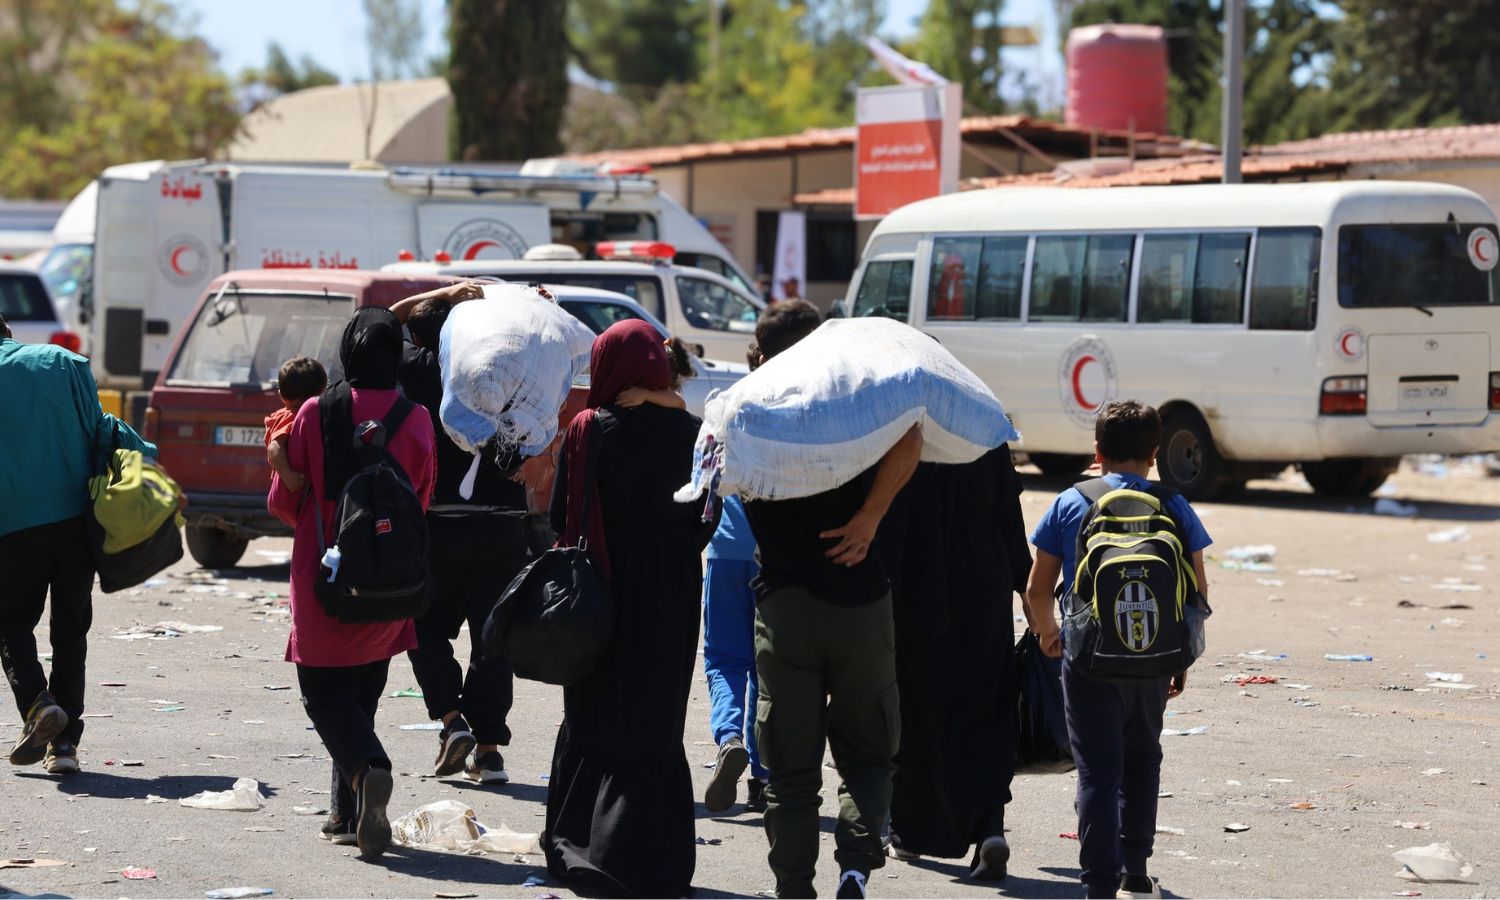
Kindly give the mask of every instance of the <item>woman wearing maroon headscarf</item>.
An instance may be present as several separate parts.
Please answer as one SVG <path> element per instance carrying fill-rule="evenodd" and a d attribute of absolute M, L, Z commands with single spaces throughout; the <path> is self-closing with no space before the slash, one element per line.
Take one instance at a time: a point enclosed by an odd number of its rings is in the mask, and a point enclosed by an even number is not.
<path fill-rule="evenodd" d="M 616 404 L 620 393 L 631 388 L 666 389 L 673 375 L 661 336 L 644 320 L 617 323 L 597 338 L 592 350 L 589 406 L 574 419 L 565 435 L 551 506 L 552 523 L 564 546 L 586 536 L 588 554 L 607 580 L 616 609 L 615 639 L 600 666 L 588 679 L 564 690 L 565 716 L 555 747 L 542 843 L 551 873 L 589 894 L 680 897 L 690 892 L 695 863 L 694 799 L 691 774 L 683 746 L 686 711 L 695 669 L 702 581 L 701 555 L 717 524 L 703 521 L 701 504 L 676 504 L 671 495 L 690 478 L 699 420 L 685 411 L 646 403 L 629 409 Z M 589 455 L 594 455 L 595 483 L 588 484 Z M 582 521 L 585 495 L 591 491 L 588 522 Z"/>

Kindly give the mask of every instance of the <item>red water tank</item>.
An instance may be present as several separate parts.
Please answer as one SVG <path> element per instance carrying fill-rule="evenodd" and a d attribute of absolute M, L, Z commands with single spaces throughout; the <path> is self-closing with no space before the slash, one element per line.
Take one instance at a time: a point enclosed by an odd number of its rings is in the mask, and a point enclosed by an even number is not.
<path fill-rule="evenodd" d="M 1156 26 L 1121 24 L 1108 24 L 1075 28 L 1070 31 L 1066 46 L 1068 87 L 1065 119 L 1069 126 L 1157 133 L 1165 133 L 1167 128 L 1168 70 L 1165 36 L 1162 28 Z"/>

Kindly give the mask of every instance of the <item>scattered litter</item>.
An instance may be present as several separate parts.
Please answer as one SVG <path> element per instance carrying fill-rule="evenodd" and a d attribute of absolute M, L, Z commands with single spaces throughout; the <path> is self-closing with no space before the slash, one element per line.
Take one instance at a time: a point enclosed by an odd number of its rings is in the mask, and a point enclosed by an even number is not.
<path fill-rule="evenodd" d="M 1426 677 L 1432 680 L 1442 682 L 1451 682 L 1455 683 L 1464 681 L 1464 676 L 1460 673 L 1453 673 L 1437 671 L 1430 671 L 1425 673 Z"/>
<path fill-rule="evenodd" d="M 1393 827 L 1410 830 L 1429 830 L 1431 826 L 1429 822 L 1421 822 L 1411 821 L 1405 822 L 1397 820 L 1392 822 Z"/>
<path fill-rule="evenodd" d="M 1230 560 L 1220 561 L 1220 567 L 1227 570 L 1234 570 L 1267 573 L 1277 572 L 1276 566 L 1268 562 Z"/>
<path fill-rule="evenodd" d="M 1426 539 L 1432 543 L 1452 543 L 1465 542 L 1471 539 L 1470 530 L 1465 526 L 1458 526 L 1453 528 L 1427 534 Z"/>
<path fill-rule="evenodd" d="M 1278 549 L 1273 545 L 1245 545 L 1231 548 L 1224 553 L 1227 559 L 1244 562 L 1273 562 Z"/>
<path fill-rule="evenodd" d="M 242 720 L 242 724 L 247 725 L 262 725 L 266 724 L 264 720 Z"/>
<path fill-rule="evenodd" d="M 1159 834 L 1179 836 L 1185 836 L 1187 832 L 1183 828 L 1167 825 L 1157 825 L 1154 833 Z"/>
<path fill-rule="evenodd" d="M 293 815 L 312 816 L 326 815 L 328 811 L 325 807 L 301 805 L 293 805 L 292 810 Z"/>
<path fill-rule="evenodd" d="M 217 792 L 205 791 L 179 801 L 182 807 L 231 811 L 256 811 L 264 807 L 264 803 L 260 791 L 260 784 L 255 779 L 243 777 L 236 780 L 230 790 Z"/>
<path fill-rule="evenodd" d="M 196 625 L 178 621 L 163 621 L 152 627 L 154 628 L 181 634 L 206 633 L 214 633 L 224 631 L 223 626 L 215 625 Z"/>
<path fill-rule="evenodd" d="M 275 758 L 282 759 L 302 759 L 311 758 L 309 754 L 301 752 L 296 753 L 284 754 L 277 754 Z"/>
<path fill-rule="evenodd" d="M 1174 794 L 1170 791 L 1163 790 L 1158 792 L 1158 797 L 1163 799 L 1168 798 L 1172 798 Z"/>
<path fill-rule="evenodd" d="M 270 826 L 257 825 L 245 827 L 243 831 L 255 833 L 275 833 L 285 831 L 282 828 Z"/>
<path fill-rule="evenodd" d="M 157 878 L 157 873 L 154 869 L 146 868 L 127 867 L 121 870 L 121 876 L 128 880 L 145 880 Z"/>
<path fill-rule="evenodd" d="M 164 804 L 169 802 L 167 799 L 153 794 L 148 794 L 148 795 L 144 802 L 148 804 Z"/>
<path fill-rule="evenodd" d="M 1285 585 L 1284 579 L 1255 578 L 1255 581 L 1258 585 L 1270 587 L 1281 587 Z"/>
<path fill-rule="evenodd" d="M 1309 801 L 1301 801 L 1291 804 L 1289 808 L 1304 811 L 1317 809 L 1318 807 L 1313 803 Z"/>
<path fill-rule="evenodd" d="M 1418 513 L 1418 509 L 1415 505 L 1405 503 L 1386 497 L 1378 498 L 1373 507 L 1373 512 L 1377 515 L 1400 517 L 1415 517 Z"/>
<path fill-rule="evenodd" d="M 547 885 L 547 880 L 543 877 L 535 875 L 530 876 L 523 882 L 522 887 L 538 887 Z"/>
<path fill-rule="evenodd" d="M 234 887 L 210 890 L 205 893 L 205 897 L 211 900 L 241 900 L 245 898 L 265 896 L 271 896 L 274 892 L 272 888 L 252 887 Z"/>
<path fill-rule="evenodd" d="M 1336 577 L 1343 574 L 1342 570 L 1325 568 L 1311 568 L 1307 569 L 1298 570 L 1297 575 L 1300 577 Z"/>
<path fill-rule="evenodd" d="M 181 705 L 172 705 L 155 708 L 153 711 L 163 713 L 172 713 L 184 711 L 186 707 Z"/>
<path fill-rule="evenodd" d="M 1245 659 L 1262 662 L 1272 662 L 1281 661 L 1287 659 L 1288 655 L 1284 653 L 1274 654 L 1269 654 L 1263 649 L 1239 653 L 1239 657 Z"/>
<path fill-rule="evenodd" d="M 270 691 L 284 691 L 292 689 L 290 685 L 263 685 L 264 689 Z"/>
<path fill-rule="evenodd" d="M 1364 654 L 1325 654 L 1325 659 L 1332 661 L 1359 662 L 1369 662 L 1374 660 L 1373 656 Z"/>
<path fill-rule="evenodd" d="M 1267 780 L 1270 783 L 1285 784 L 1294 783 L 1294 779 L 1282 778 L 1272 778 Z"/>
<path fill-rule="evenodd" d="M 1250 826 L 1240 823 L 1231 823 L 1223 827 L 1226 833 L 1242 833 L 1250 830 Z"/>
<path fill-rule="evenodd" d="M 1079 836 L 1077 832 L 1062 832 L 1058 834 L 1059 839 L 1079 840 Z"/>
<path fill-rule="evenodd" d="M 478 894 L 466 892 L 435 892 L 433 896 L 439 900 L 466 900 L 466 898 L 476 898 Z"/>
<path fill-rule="evenodd" d="M 1235 780 L 1226 780 L 1226 786 L 1242 786 L 1242 782 Z"/>
<path fill-rule="evenodd" d="M 1186 736 L 1199 735 L 1208 733 L 1209 729 L 1209 725 L 1200 725 L 1185 729 L 1163 729 L 1160 736 Z"/>
<path fill-rule="evenodd" d="M 403 689 L 392 692 L 389 696 L 392 698 L 416 698 L 420 699 L 424 697 L 422 690 L 411 689 Z"/>
<path fill-rule="evenodd" d="M 700 846 L 717 846 L 722 844 L 723 842 L 721 838 L 709 838 L 697 837 L 696 844 Z"/>
<path fill-rule="evenodd" d="M 1439 767 L 1434 767 L 1423 770 L 1420 774 L 1429 777 L 1444 774 L 1446 770 Z"/>
<path fill-rule="evenodd" d="M 57 859 L 39 858 L 12 858 L 10 859 L 0 860 L 0 869 L 13 868 L 39 868 L 70 865 L 67 861 Z"/>
<path fill-rule="evenodd" d="M 473 854 L 535 854 L 540 853 L 539 836 L 535 833 L 511 831 L 504 826 L 494 829 L 488 828 L 479 822 L 472 808 L 456 800 L 441 800 L 426 805 L 395 820 L 392 824 L 393 839 L 397 844 Z"/>
<path fill-rule="evenodd" d="M 117 681 L 103 681 L 98 684 L 102 687 L 126 687 L 128 683 Z"/>
<path fill-rule="evenodd" d="M 109 713 L 85 713 L 80 714 L 79 718 L 113 718 L 113 714 Z"/>
<path fill-rule="evenodd" d="M 1393 892 L 1392 896 L 1399 897 L 1421 897 L 1422 895 L 1421 891 L 1409 890 L 1401 891 Z"/>
<path fill-rule="evenodd" d="M 119 761 L 121 766 L 126 767 L 140 767 L 145 765 L 144 760 L 125 760 L 123 759 Z"/>
<path fill-rule="evenodd" d="M 1458 581 L 1445 581 L 1443 582 L 1430 585 L 1431 589 L 1455 592 L 1478 592 L 1482 590 L 1482 586 L 1477 584 Z"/>
<path fill-rule="evenodd" d="M 1312 685 L 1308 684 L 1290 683 L 1283 685 L 1289 689 L 1298 690 L 1306 690 L 1311 689 Z"/>
<path fill-rule="evenodd" d="M 206 758 L 218 760 L 238 760 L 238 757 L 216 753 L 212 753 Z"/>
<path fill-rule="evenodd" d="M 441 731 L 444 726 L 440 723 L 433 722 L 433 723 L 404 724 L 399 726 L 400 730 L 407 731 Z"/>
<path fill-rule="evenodd" d="M 1306 697 L 1295 697 L 1291 699 L 1295 706 L 1303 708 L 1313 708 L 1321 705 L 1319 701 Z"/>
<path fill-rule="evenodd" d="M 1275 676 L 1257 675 L 1236 675 L 1231 677 L 1226 677 L 1226 680 L 1231 680 L 1239 686 L 1268 684 L 1274 684 L 1279 683 L 1279 678 Z"/>
<path fill-rule="evenodd" d="M 1427 882 L 1445 882 L 1472 883 L 1474 867 L 1448 843 L 1435 843 L 1422 847 L 1413 847 L 1394 852 L 1392 857 L 1403 866 L 1400 877 Z"/>

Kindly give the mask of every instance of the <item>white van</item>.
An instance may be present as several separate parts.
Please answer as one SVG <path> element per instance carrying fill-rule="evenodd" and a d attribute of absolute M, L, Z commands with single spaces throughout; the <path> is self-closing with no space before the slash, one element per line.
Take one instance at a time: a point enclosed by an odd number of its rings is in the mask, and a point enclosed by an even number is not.
<path fill-rule="evenodd" d="M 672 264 L 670 260 L 679 255 L 675 247 L 664 242 L 625 242 L 603 242 L 596 249 L 602 260 L 583 260 L 575 253 L 544 253 L 550 258 L 501 261 L 400 262 L 383 267 L 384 271 L 404 273 L 413 278 L 440 275 L 464 278 L 492 277 L 510 281 L 539 282 L 594 288 L 626 295 L 664 323 L 670 332 L 698 350 L 700 356 L 734 362 L 744 361 L 764 301 L 720 275 L 699 268 Z"/>
<path fill-rule="evenodd" d="M 844 303 L 847 315 L 895 317 L 931 333 L 998 393 L 1023 436 L 1022 448 L 1046 473 L 1078 473 L 1092 460 L 1092 418 L 1105 401 L 1130 397 L 1155 405 L 1165 417 L 1158 472 L 1165 483 L 1196 499 L 1297 462 L 1316 491 L 1331 494 L 1366 494 L 1382 484 L 1404 453 L 1482 453 L 1500 449 L 1500 300 L 1494 268 L 1500 252 L 1494 214 L 1479 196 L 1459 188 L 1419 182 L 1358 181 L 1293 184 L 1082 189 L 991 189 L 925 200 L 896 210 L 875 228 Z"/>
<path fill-rule="evenodd" d="M 408 168 L 365 170 L 195 161 L 138 163 L 109 169 L 99 177 L 91 294 L 87 300 L 96 373 L 103 382 L 132 384 L 160 370 L 176 334 L 207 282 L 224 271 L 243 268 L 374 269 L 406 252 L 420 259 L 445 255 L 456 260 L 517 260 L 530 246 L 557 241 L 589 252 L 600 240 L 668 240 L 695 263 L 718 267 L 748 284 L 748 279 L 707 229 L 642 173 L 580 174 L 549 160 L 514 172 Z"/>

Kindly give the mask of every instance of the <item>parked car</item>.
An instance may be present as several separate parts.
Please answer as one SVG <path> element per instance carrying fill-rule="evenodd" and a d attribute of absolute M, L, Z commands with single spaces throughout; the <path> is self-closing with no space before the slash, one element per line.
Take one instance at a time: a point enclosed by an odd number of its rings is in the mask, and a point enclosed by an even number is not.
<path fill-rule="evenodd" d="M 208 569 L 235 566 L 256 536 L 289 536 L 290 530 L 267 512 L 265 500 L 270 474 L 265 462 L 263 420 L 281 404 L 273 383 L 281 362 L 298 354 L 322 360 L 332 380 L 340 377 L 337 348 L 346 321 L 356 306 L 388 306 L 401 299 L 454 281 L 445 277 L 413 278 L 398 274 L 340 270 L 250 270 L 227 273 L 210 283 L 170 354 L 152 392 L 146 420 L 146 436 L 160 447 L 161 460 L 188 495 L 186 543 L 193 558 Z M 555 286 L 559 303 L 598 333 L 621 319 L 644 318 L 666 338 L 666 327 L 627 297 L 600 290 Z M 533 529 L 541 533 L 555 470 L 555 445 L 523 466 Z M 690 408 L 700 413 L 708 394 L 743 377 L 747 367 L 694 359 L 697 376 L 683 385 Z M 584 375 L 575 385 L 560 416 L 563 427 L 585 404 L 588 382 Z"/>
<path fill-rule="evenodd" d="M 537 252 L 552 248 L 534 248 L 523 260 L 489 260 L 397 263 L 383 267 L 383 271 L 429 276 L 446 275 L 467 278 L 494 277 L 509 281 L 536 282 L 595 288 L 623 294 L 643 307 L 674 334 L 709 358 L 743 360 L 764 302 L 725 277 L 706 270 L 672 263 L 676 248 L 663 242 L 601 242 L 597 247 L 601 260 L 584 260 L 573 251 L 570 258 L 537 258 Z"/>
<path fill-rule="evenodd" d="M 41 276 L 34 270 L 21 266 L 0 264 L 0 313 L 9 325 L 15 339 L 24 343 L 53 343 L 75 352 L 81 350 L 81 341 L 78 334 L 69 330 L 58 320 L 50 294 Z"/>

